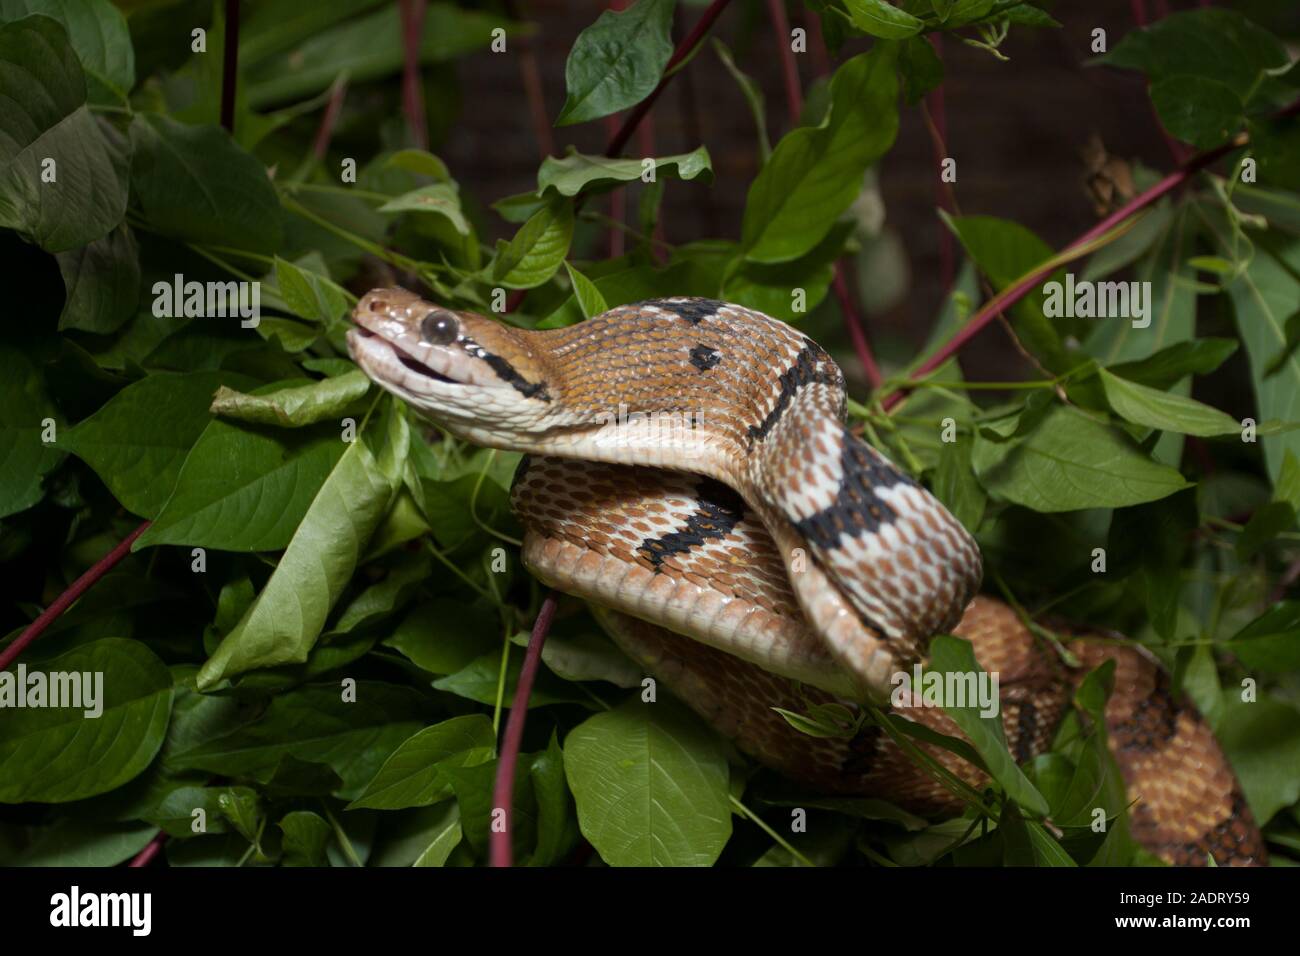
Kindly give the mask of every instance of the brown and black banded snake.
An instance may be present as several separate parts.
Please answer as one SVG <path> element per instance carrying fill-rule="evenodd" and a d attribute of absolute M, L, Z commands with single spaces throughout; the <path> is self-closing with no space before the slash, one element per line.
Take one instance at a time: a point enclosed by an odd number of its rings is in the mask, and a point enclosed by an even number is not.
<path fill-rule="evenodd" d="M 675 297 L 623 305 L 564 329 L 524 330 L 427 302 L 404 289 L 370 291 L 357 305 L 348 339 L 351 355 L 371 379 L 452 434 L 478 445 L 526 453 L 512 488 L 512 503 L 524 526 L 523 563 L 542 582 L 587 600 L 618 646 L 758 762 L 831 793 L 878 796 L 927 816 L 958 815 L 962 803 L 873 726 L 850 737 L 810 737 L 794 729 L 773 708 L 801 711 L 811 702 L 887 702 L 896 676 L 924 658 L 932 635 L 950 632 L 970 640 L 982 669 L 1000 674 L 1000 710 L 1010 751 L 1021 763 L 1047 750 L 1082 677 L 1108 659 L 1115 661 L 1115 687 L 1106 706 L 1108 741 L 1127 788 L 1131 831 L 1142 847 L 1173 864 L 1248 865 L 1267 861 L 1262 838 L 1220 745 L 1193 706 L 1172 694 L 1169 676 L 1143 647 L 1066 625 L 1072 664 L 1041 643 L 1008 605 L 979 595 L 983 561 L 974 539 L 928 491 L 846 428 L 844 376 L 827 353 L 799 330 L 747 308 L 710 299 Z M 940 765 L 977 788 L 988 784 L 984 773 L 946 749 L 926 748 Z M 904 715 L 945 734 L 962 735 L 942 710 L 916 707 Z"/>

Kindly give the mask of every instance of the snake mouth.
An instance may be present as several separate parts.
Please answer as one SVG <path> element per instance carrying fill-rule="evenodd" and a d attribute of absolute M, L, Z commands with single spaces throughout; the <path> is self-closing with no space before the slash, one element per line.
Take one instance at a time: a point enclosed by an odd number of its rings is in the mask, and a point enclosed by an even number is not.
<path fill-rule="evenodd" d="M 354 337 L 358 341 L 374 342 L 387 346 L 393 356 L 402 366 L 426 379 L 446 385 L 463 385 L 463 384 L 437 371 L 413 355 L 391 340 L 357 323 L 349 332 L 349 338 Z M 355 355 L 365 350 L 364 346 L 353 350 Z"/>

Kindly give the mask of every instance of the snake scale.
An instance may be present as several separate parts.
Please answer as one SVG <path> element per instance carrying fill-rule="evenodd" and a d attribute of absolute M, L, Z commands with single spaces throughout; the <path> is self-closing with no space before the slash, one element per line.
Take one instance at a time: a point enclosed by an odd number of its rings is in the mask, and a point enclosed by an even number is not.
<path fill-rule="evenodd" d="M 525 453 L 512 488 L 512 504 L 524 527 L 523 562 L 543 583 L 587 600 L 619 647 L 740 748 L 764 765 L 829 793 L 877 796 L 930 818 L 961 814 L 962 802 L 872 723 L 850 736 L 812 737 L 793 728 L 773 707 L 802 712 L 819 703 L 886 702 L 896 676 L 924 659 L 931 635 L 950 632 L 970 640 L 983 670 L 1000 675 L 1000 711 L 1009 748 L 1020 763 L 1046 751 L 1082 677 L 1108 659 L 1116 662 L 1115 685 L 1105 711 L 1109 745 L 1127 787 L 1132 835 L 1146 850 L 1176 865 L 1265 863 L 1264 843 L 1235 776 L 1208 726 L 1188 701 L 1175 696 L 1164 668 L 1138 644 L 1062 624 L 1072 661 L 1036 637 L 1009 606 L 979 594 L 983 561 L 974 539 L 929 492 L 846 428 L 843 374 L 825 351 L 797 329 L 744 307 L 702 298 L 673 297 L 620 306 L 570 327 L 529 331 L 433 304 L 401 288 L 366 293 L 354 311 L 348 349 L 367 376 L 454 435 L 479 445 Z M 923 743 L 921 748 L 955 776 L 978 788 L 988 784 L 983 772 L 948 750 Z M 943 709 L 910 706 L 901 714 L 936 731 L 962 736 Z"/>

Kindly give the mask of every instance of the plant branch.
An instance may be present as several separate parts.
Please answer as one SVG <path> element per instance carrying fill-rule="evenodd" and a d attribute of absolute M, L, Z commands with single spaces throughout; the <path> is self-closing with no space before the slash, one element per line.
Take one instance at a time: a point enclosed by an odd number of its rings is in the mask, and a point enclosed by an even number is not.
<path fill-rule="evenodd" d="M 843 320 L 856 354 L 863 368 L 868 382 L 872 389 L 879 388 L 883 381 L 883 376 L 875 359 L 866 336 L 862 321 L 852 300 L 845 272 L 844 259 L 836 259 L 832 286 L 842 313 Z"/>
<path fill-rule="evenodd" d="M 1160 181 L 1102 220 L 1067 245 L 1063 251 L 1068 252 L 1093 241 L 1179 186 L 1196 173 L 1244 144 L 1245 136 L 1239 136 L 1222 146 L 1196 155 Z M 1057 267 L 1055 258 L 992 298 L 947 342 L 908 377 L 913 379 L 923 376 L 942 365 L 1003 311 L 1018 302 Z M 903 384 L 883 399 L 882 406 L 887 413 L 902 401 L 908 390 L 908 384 Z M 1300 107 L 1300 101 L 1284 110 L 1283 115 Z"/>
<path fill-rule="evenodd" d="M 80 597 L 129 554 L 133 543 L 150 525 L 151 521 L 144 521 L 104 557 L 83 574 L 57 598 L 6 648 L 0 652 L 0 671 L 6 669 L 21 653 L 28 646 Z"/>
<path fill-rule="evenodd" d="M 320 161 L 324 161 L 343 103 L 347 89 L 347 76 L 340 76 L 332 84 L 328 100 L 313 145 L 313 155 Z"/>
<path fill-rule="evenodd" d="M 428 149 L 428 136 L 420 74 L 420 48 L 422 31 L 426 10 L 427 0 L 401 0 L 400 10 L 403 50 L 402 93 L 402 104 L 408 130 L 415 145 L 420 149 Z"/>
<path fill-rule="evenodd" d="M 168 839 L 168 835 L 165 831 L 159 830 L 150 841 L 129 863 L 127 868 L 141 868 L 147 866 L 157 856 Z"/>
<path fill-rule="evenodd" d="M 792 128 L 798 124 L 803 105 L 803 100 L 797 65 L 790 42 L 790 27 L 785 6 L 785 0 L 768 0 L 767 6 L 773 25 L 782 68 L 789 122 Z"/>
<path fill-rule="evenodd" d="M 492 867 L 509 867 L 513 865 L 512 835 L 511 831 L 514 783 L 529 699 L 540 661 L 542 649 L 556 610 L 556 597 L 549 591 L 542 604 L 532 630 L 518 681 L 499 756 L 497 772 L 493 793 L 493 807 L 504 812 L 504 827 L 499 831 L 494 828 L 490 834 L 489 861 Z"/>
<path fill-rule="evenodd" d="M 663 76 L 653 91 L 630 111 L 622 125 L 610 140 L 605 151 L 606 157 L 614 158 L 621 154 L 631 136 L 672 77 L 676 66 L 685 60 L 703 40 L 714 23 L 729 4 L 731 0 L 713 0 L 686 37 L 676 47 L 665 68 Z"/>

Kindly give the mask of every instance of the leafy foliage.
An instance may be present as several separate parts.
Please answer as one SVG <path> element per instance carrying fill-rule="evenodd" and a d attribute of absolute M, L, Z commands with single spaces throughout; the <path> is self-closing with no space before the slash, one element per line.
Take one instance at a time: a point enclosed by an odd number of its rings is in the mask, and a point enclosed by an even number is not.
<path fill-rule="evenodd" d="M 0 0 L 0 70 L 12 108 L 0 111 L 0 243 L 33 274 L 0 346 L 0 549 L 16 589 L 0 651 L 10 648 L 37 612 L 145 519 L 133 551 L 0 674 L 24 667 L 103 674 L 102 716 L 51 708 L 0 709 L 0 862 L 116 865 L 164 831 L 172 865 L 473 865 L 487 860 L 500 733 L 542 590 L 522 569 L 507 495 L 518 455 L 470 448 L 428 427 L 370 385 L 346 356 L 346 312 L 379 273 L 456 306 L 536 329 L 579 322 L 612 306 L 660 295 L 722 297 L 825 331 L 837 317 L 827 297 L 838 258 L 858 247 L 872 167 L 891 149 L 903 112 L 944 80 L 928 35 L 944 32 L 998 56 L 1008 31 L 1057 25 L 1042 8 L 1019 0 L 809 0 L 833 51 L 853 40 L 805 121 L 769 144 L 766 104 L 741 55 L 716 46 L 759 126 L 740 234 L 670 246 L 654 234 L 664 190 L 706 187 L 716 175 L 708 148 L 646 159 L 565 151 L 540 163 L 535 190 L 509 197 L 474 196 L 400 124 L 398 5 L 360 0 L 258 3 L 242 26 L 233 132 L 220 127 L 223 3 L 196 25 L 190 4 Z M 1131 635 L 1160 657 L 1213 724 L 1279 857 L 1300 848 L 1300 620 L 1294 585 L 1300 545 L 1300 208 L 1294 66 L 1279 39 L 1232 10 L 1202 9 L 1171 16 L 1119 39 L 1098 65 L 1141 72 L 1165 131 L 1195 148 L 1229 148 L 1221 162 L 1092 243 L 1059 256 L 1024 226 L 989 215 L 947 219 L 969 260 L 918 360 L 851 404 L 853 425 L 938 494 L 979 539 L 993 586 L 1022 605 Z M 1127 805 L 1100 719 L 1113 676 L 1104 668 L 1086 678 L 1049 752 L 1018 764 L 997 720 L 951 708 L 968 741 L 927 734 L 905 719 L 835 706 L 786 718 L 815 736 L 874 719 L 905 747 L 944 746 L 988 770 L 993 783 L 957 820 L 927 821 L 881 800 L 826 796 L 757 769 L 665 691 L 648 701 L 640 673 L 577 602 L 568 602 L 550 632 L 515 775 L 510 836 L 518 862 L 570 863 L 584 839 L 608 865 L 833 863 L 1098 865 L 1148 862 L 1127 835 Z M 641 0 L 577 32 L 568 59 L 560 129 L 628 110 L 669 79 L 673 0 Z M 434 118 L 454 81 L 445 64 L 531 30 L 503 14 L 438 1 L 413 39 Z M 1050 270 L 1008 315 L 1029 378 L 969 383 L 944 349 L 986 297 Z M 1049 314 L 1045 284 L 1074 271 L 1087 280 L 1149 283 L 1149 323 Z M 641 202 L 627 254 L 604 260 L 592 196 L 633 189 Z M 968 643 L 940 635 L 931 654 L 934 670 L 978 671 Z M 204 27 L 207 46 L 178 59 L 175 38 Z M 328 115 L 342 102 L 347 145 L 330 144 Z M 245 316 L 237 283 L 258 283 L 260 313 Z M 791 808 L 809 813 L 808 832 L 788 832 Z M 910 397 L 887 413 L 885 397 L 906 385 Z M 906 378 L 934 355 L 935 370 Z"/>

